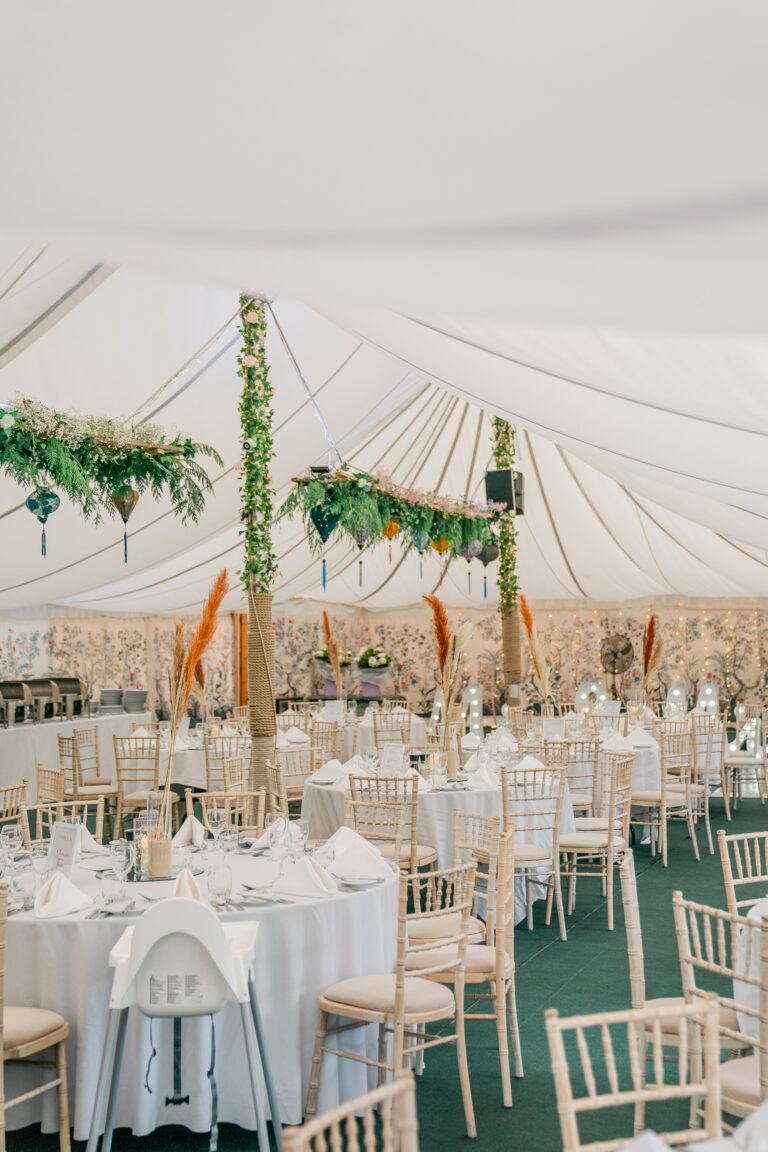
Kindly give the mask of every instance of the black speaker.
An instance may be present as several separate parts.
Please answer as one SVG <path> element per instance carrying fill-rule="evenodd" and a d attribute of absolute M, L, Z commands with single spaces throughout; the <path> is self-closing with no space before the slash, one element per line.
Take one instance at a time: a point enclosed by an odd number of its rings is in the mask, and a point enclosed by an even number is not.
<path fill-rule="evenodd" d="M 505 505 L 507 509 L 522 515 L 524 500 L 524 480 L 522 474 L 518 473 L 513 474 L 511 469 L 489 471 L 485 475 L 485 488 L 487 501 Z"/>

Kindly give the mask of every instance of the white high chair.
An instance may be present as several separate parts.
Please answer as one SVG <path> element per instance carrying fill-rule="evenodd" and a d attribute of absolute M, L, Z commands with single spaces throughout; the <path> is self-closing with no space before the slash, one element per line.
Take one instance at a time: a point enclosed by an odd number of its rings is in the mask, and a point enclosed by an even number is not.
<path fill-rule="evenodd" d="M 157 903 L 142 914 L 135 926 L 127 928 L 110 953 L 109 964 L 115 969 L 105 1041 L 86 1152 L 98 1152 L 99 1134 L 103 1127 L 102 1152 L 110 1152 L 128 1012 L 132 1005 L 147 1017 L 180 1019 L 217 1014 L 227 1002 L 239 1003 L 252 1090 L 260 1150 L 266 1152 L 270 1149 L 262 1091 L 265 1085 L 277 1149 L 282 1150 L 281 1128 L 277 1098 L 267 1060 L 263 1031 L 253 980 L 253 957 L 259 924 L 238 922 L 223 925 L 213 909 L 195 899 L 173 898 Z M 211 1074 L 212 1098 L 211 1152 L 217 1148 L 216 1088 Z M 259 1084 L 259 1067 L 264 1083 Z"/>

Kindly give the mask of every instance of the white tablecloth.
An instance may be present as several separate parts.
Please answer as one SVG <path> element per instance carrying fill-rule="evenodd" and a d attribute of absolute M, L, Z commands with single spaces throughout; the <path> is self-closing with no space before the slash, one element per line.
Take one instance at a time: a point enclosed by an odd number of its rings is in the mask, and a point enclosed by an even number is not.
<path fill-rule="evenodd" d="M 391 971 L 394 964 L 398 886 L 394 877 L 377 887 L 324 899 L 224 913 L 226 919 L 257 920 L 263 924 L 257 945 L 256 985 L 283 1123 L 300 1124 L 307 1092 L 319 994 L 330 983 L 352 976 Z M 108 953 L 131 919 L 123 917 L 87 921 L 82 913 L 60 919 L 37 920 L 32 912 L 13 915 L 7 925 L 5 1003 L 48 1007 L 61 1013 L 71 1024 L 67 1049 L 71 1115 L 75 1140 L 87 1139 L 105 1031 L 112 972 L 107 965 Z M 183 1022 L 183 1094 L 190 1093 L 190 1104 L 166 1108 L 164 1097 L 172 1091 L 172 1022 L 156 1020 L 151 1028 L 157 1053 L 150 1075 L 151 1096 L 143 1085 L 150 1052 L 150 1021 L 131 1010 L 115 1124 L 141 1136 L 164 1124 L 182 1124 L 195 1131 L 207 1131 L 210 1125 L 210 1090 L 206 1075 L 210 1060 L 210 1019 Z M 216 1075 L 219 1091 L 219 1120 L 255 1129 L 239 1011 L 229 1005 L 216 1019 Z M 325 1059 L 318 1110 L 324 1111 L 376 1085 L 366 1068 L 357 1062 Z M 57 1129 L 55 1093 L 48 1093 L 8 1112 L 9 1126 L 18 1127 L 42 1121 L 44 1132 Z M 267 883 L 275 878 L 277 866 L 268 859 L 232 856 L 235 883 Z M 36 1082 L 33 1074 L 11 1066 L 6 1067 L 6 1096 Z M 99 887 L 94 874 L 76 866 L 72 881 L 91 894 Z M 134 886 L 152 896 L 172 893 L 172 881 Z M 359 1034 L 362 1051 L 375 1056 L 375 1028 Z"/>
<path fill-rule="evenodd" d="M 502 795 L 500 787 L 491 789 L 435 790 L 419 794 L 417 842 L 435 848 L 438 854 L 437 868 L 453 867 L 453 814 L 457 808 L 487 816 L 502 818 Z M 343 787 L 316 784 L 308 780 L 304 788 L 302 803 L 302 818 L 308 822 L 309 839 L 327 839 L 344 821 L 344 809 L 348 791 Z M 535 843 L 551 848 L 551 838 L 540 832 L 532 833 L 526 829 L 524 813 L 515 818 L 515 839 L 522 843 Z M 566 783 L 561 812 L 561 833 L 576 831 L 569 790 Z M 521 884 L 516 892 L 516 923 L 525 917 L 525 902 Z M 545 890 L 537 888 L 539 899 Z"/>
<path fill-rule="evenodd" d="M 114 778 L 114 760 L 113 735 L 130 736 L 134 723 L 142 724 L 152 720 L 151 712 L 120 715 L 91 717 L 68 721 L 52 720 L 36 724 L 28 722 L 0 730 L 0 787 L 20 783 L 25 777 L 29 782 L 29 795 L 31 804 L 36 801 L 36 770 L 38 762 L 48 769 L 59 769 L 58 735 L 71 736 L 75 729 L 97 727 L 101 773 Z"/>
<path fill-rule="evenodd" d="M 758 986 L 741 981 L 734 980 L 734 1001 L 759 1011 L 760 1001 L 760 991 Z M 760 967 L 760 931 L 751 931 L 750 936 L 749 975 L 759 979 Z M 751 930 L 741 927 L 737 940 L 735 969 L 746 969 L 747 953 L 747 940 L 746 933 Z M 757 1040 L 759 1032 L 759 1018 L 743 1013 L 738 1013 L 739 1029 Z M 768 916 L 768 899 L 762 899 L 745 912 L 749 920 L 759 921 Z"/>

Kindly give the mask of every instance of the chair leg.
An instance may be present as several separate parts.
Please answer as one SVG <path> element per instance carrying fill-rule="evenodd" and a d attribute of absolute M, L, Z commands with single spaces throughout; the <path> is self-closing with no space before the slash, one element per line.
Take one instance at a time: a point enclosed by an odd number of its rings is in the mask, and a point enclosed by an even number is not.
<path fill-rule="evenodd" d="M 662 860 L 664 869 L 668 866 L 667 819 L 667 814 L 666 807 L 662 806 L 659 811 L 660 822 L 661 826 L 661 838 Z"/>
<path fill-rule="evenodd" d="M 264 1031 L 254 985 L 252 980 L 249 984 L 249 997 L 259 1060 L 266 1091 L 275 1140 L 278 1152 L 282 1152 L 282 1125 L 278 1099 L 267 1053 Z"/>
<path fill-rule="evenodd" d="M 463 1004 L 463 990 L 456 997 L 457 1056 L 462 1097 L 465 1115 L 467 1134 L 471 1139 L 477 1136 L 471 1090 L 471 1086 L 468 1067 Z"/>
<path fill-rule="evenodd" d="M 731 818 L 729 796 L 729 786 L 727 773 L 724 767 L 721 773 L 721 786 L 723 794 L 724 805 L 726 820 L 730 822 Z"/>
<path fill-rule="evenodd" d="M 104 1125 L 113 1064 L 114 1060 L 120 1019 L 120 1010 L 111 1009 L 109 1013 L 102 1057 L 93 1108 L 89 1135 L 86 1152 L 97 1152 L 101 1130 Z"/>
<path fill-rule="evenodd" d="M 327 1025 L 327 1015 L 323 1010 L 319 1013 L 307 1100 L 305 1112 L 305 1121 L 315 1117 L 323 1052 L 322 1050 L 325 1040 Z M 92 1152 L 88 1148 L 85 1152 Z M 93 1152 L 97 1152 L 94 1147 Z"/>
<path fill-rule="evenodd" d="M 425 1065 L 424 1052 L 422 1048 L 416 1053 L 414 1065 L 414 1071 L 415 1075 L 422 1076 Z M 417 1031 L 423 1036 L 426 1030 L 425 1024 L 419 1024 L 417 1027 Z"/>
<path fill-rule="evenodd" d="M 527 927 L 529 931 L 533 931 L 533 907 L 531 882 L 531 878 L 529 873 L 525 871 L 524 876 L 526 899 L 526 913 Z"/>
<path fill-rule="evenodd" d="M 698 863 L 700 861 L 700 854 L 697 841 L 696 832 L 693 821 L 690 801 L 686 808 L 686 820 L 689 832 L 693 845 L 695 857 Z"/>
<path fill-rule="evenodd" d="M 116 1107 L 118 1095 L 118 1088 L 122 1062 L 128 1013 L 128 1009 L 121 1009 L 120 1014 L 115 1049 L 113 1066 L 107 1106 L 104 1134 L 102 1145 L 102 1152 L 110 1152 L 113 1137 Z"/>
<path fill-rule="evenodd" d="M 547 881 L 547 895 L 545 913 L 545 923 L 548 927 L 550 923 L 554 896 L 554 875 L 552 872 Z"/>
<path fill-rule="evenodd" d="M 381 1087 L 385 1083 L 386 1063 L 386 1034 L 385 1025 L 383 1022 L 378 1025 L 378 1042 L 377 1057 L 378 1061 L 377 1076 L 377 1087 Z"/>
<path fill-rule="evenodd" d="M 524 1074 L 519 1024 L 517 1012 L 515 978 L 514 971 L 508 982 L 507 995 L 507 1009 L 509 1017 L 509 1027 L 512 1039 L 514 1066 L 516 1078 L 522 1078 Z"/>
<path fill-rule="evenodd" d="M 567 937 L 564 912 L 558 854 L 555 854 L 555 871 L 554 875 L 555 897 L 561 941 L 566 941 Z"/>
<path fill-rule="evenodd" d="M 709 786 L 705 780 L 704 785 L 705 791 L 703 797 L 704 819 L 708 845 L 710 855 L 714 855 L 714 849 L 710 821 L 709 792 Z"/>
<path fill-rule="evenodd" d="M 607 911 L 608 931 L 614 931 L 614 896 L 613 873 L 613 853 L 609 851 L 606 855 L 605 871 L 602 873 L 607 893 Z"/>
<path fill-rule="evenodd" d="M 497 1040 L 499 1052 L 503 1103 L 503 1107 L 512 1107 L 513 1102 L 512 1095 L 508 1041 L 505 992 L 503 979 L 492 984 L 494 1000 L 494 1011 L 496 1019 Z"/>
<path fill-rule="evenodd" d="M 56 1075 L 60 1082 L 57 1090 L 58 1100 L 59 1138 L 60 1152 L 70 1152 L 70 1128 L 66 1058 L 66 1041 L 61 1041 L 55 1048 Z"/>
<path fill-rule="evenodd" d="M 269 1141 L 264 1104 L 264 1096 L 258 1073 L 258 1060 L 255 1049 L 255 1030 L 252 1016 L 246 1003 L 241 1003 L 241 1015 L 254 1110 L 256 1119 L 259 1149 L 264 1150 L 269 1148 Z"/>

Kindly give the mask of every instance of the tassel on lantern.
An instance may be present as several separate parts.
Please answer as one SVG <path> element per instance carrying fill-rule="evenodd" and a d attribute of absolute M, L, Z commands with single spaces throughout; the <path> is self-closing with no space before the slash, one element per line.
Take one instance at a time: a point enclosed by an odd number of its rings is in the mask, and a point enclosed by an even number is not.
<path fill-rule="evenodd" d="M 128 563 L 128 553 L 127 522 L 134 509 L 139 498 L 139 493 L 128 486 L 123 486 L 111 494 L 111 501 L 123 520 L 124 526 L 124 563 Z"/>
<path fill-rule="evenodd" d="M 359 561 L 359 587 L 363 588 L 362 587 L 363 581 L 363 562 L 361 558 Z"/>
<path fill-rule="evenodd" d="M 322 564 L 322 585 L 324 592 L 326 589 L 326 560 L 323 555 Z"/>
<path fill-rule="evenodd" d="M 41 551 L 43 557 L 47 557 L 47 543 L 45 526 L 49 515 L 56 511 L 60 505 L 60 498 L 56 493 L 46 489 L 38 489 L 25 500 L 26 508 L 35 515 L 42 526 Z"/>
<path fill-rule="evenodd" d="M 487 577 L 488 576 L 484 575 L 484 599 L 487 599 Z"/>

